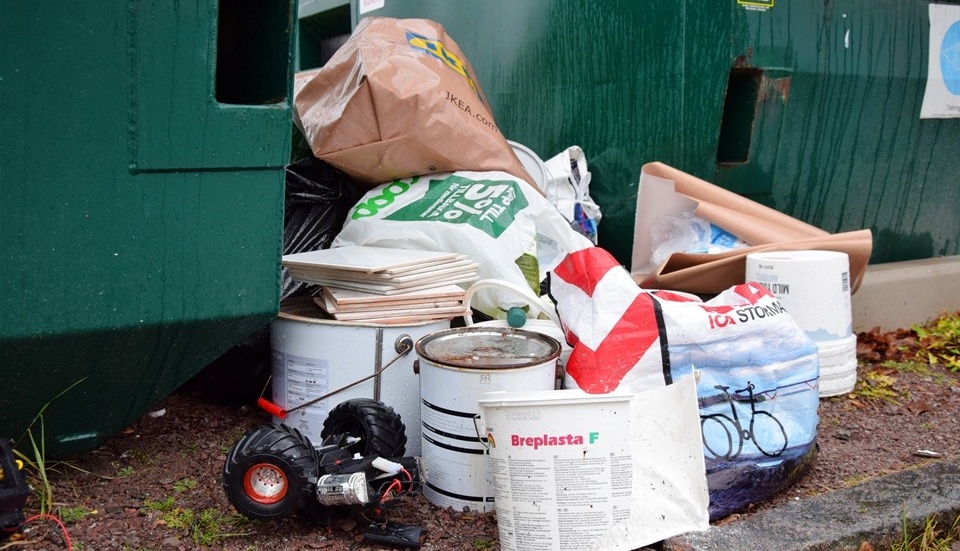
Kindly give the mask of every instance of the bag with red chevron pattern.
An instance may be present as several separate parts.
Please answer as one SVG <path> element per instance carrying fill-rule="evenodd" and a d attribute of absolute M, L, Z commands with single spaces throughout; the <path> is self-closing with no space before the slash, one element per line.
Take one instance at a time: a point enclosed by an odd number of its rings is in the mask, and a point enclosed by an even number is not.
<path fill-rule="evenodd" d="M 620 388 L 638 392 L 670 384 L 685 377 L 695 377 L 712 518 L 722 518 L 774 495 L 805 473 L 815 457 L 819 369 L 817 348 L 773 295 L 757 284 L 745 283 L 734 286 L 707 301 L 685 293 L 641 290 L 624 268 L 609 253 L 598 247 L 570 253 L 550 275 L 550 288 L 566 338 L 572 349 L 566 368 L 563 386 L 601 394 Z"/>

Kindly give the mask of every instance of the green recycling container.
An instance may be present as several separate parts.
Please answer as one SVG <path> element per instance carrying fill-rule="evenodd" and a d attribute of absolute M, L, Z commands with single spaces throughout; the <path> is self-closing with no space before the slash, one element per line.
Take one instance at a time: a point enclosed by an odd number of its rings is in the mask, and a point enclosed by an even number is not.
<path fill-rule="evenodd" d="M 658 160 L 833 233 L 869 227 L 875 236 L 871 264 L 960 254 L 960 189 L 956 177 L 960 155 L 960 119 L 920 119 L 930 56 L 947 55 L 960 68 L 957 46 L 931 39 L 930 1 L 874 0 L 789 1 L 785 0 L 743 0 L 640 2 L 633 0 L 486 0 L 413 0 L 377 2 L 351 2 L 353 25 L 362 17 L 423 17 L 441 22 L 474 67 L 500 127 L 508 139 L 524 144 L 546 160 L 572 144 L 583 147 L 593 176 L 589 192 L 602 208 L 599 242 L 629 267 L 640 167 L 645 163 Z"/>
<path fill-rule="evenodd" d="M 29 439 L 44 440 L 47 457 L 65 457 L 90 450 L 121 430 L 213 360 L 274 318 L 279 306 L 284 171 L 290 155 L 292 66 L 297 2 L 245 0 L 60 2 L 1 1 L 0 8 L 0 234 L 0 435 L 15 439 L 20 450 L 30 450 Z"/>

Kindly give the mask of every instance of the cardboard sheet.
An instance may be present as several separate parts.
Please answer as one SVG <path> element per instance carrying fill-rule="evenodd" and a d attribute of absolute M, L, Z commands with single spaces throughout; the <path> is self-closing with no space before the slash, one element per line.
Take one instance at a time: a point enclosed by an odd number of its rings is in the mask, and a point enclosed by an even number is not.
<path fill-rule="evenodd" d="M 868 229 L 833 234 L 659 162 L 651 162 L 642 167 L 637 203 L 631 273 L 635 281 L 643 288 L 683 291 L 703 295 L 714 295 L 734 285 L 745 282 L 746 255 L 752 252 L 798 250 L 829 250 L 847 253 L 850 261 L 851 293 L 856 292 L 860 284 L 872 250 L 872 232 Z M 659 215 L 691 213 L 732 233 L 750 246 L 716 254 L 675 253 L 657 266 L 651 265 L 651 224 Z"/>

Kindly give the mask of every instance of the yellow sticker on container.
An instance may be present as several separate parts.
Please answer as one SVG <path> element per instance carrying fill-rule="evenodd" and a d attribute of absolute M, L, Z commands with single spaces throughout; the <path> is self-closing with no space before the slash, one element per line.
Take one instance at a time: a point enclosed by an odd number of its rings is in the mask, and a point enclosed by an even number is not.
<path fill-rule="evenodd" d="M 759 11 L 766 11 L 769 9 L 773 8 L 775 0 L 737 0 L 737 4 L 748 10 Z"/>

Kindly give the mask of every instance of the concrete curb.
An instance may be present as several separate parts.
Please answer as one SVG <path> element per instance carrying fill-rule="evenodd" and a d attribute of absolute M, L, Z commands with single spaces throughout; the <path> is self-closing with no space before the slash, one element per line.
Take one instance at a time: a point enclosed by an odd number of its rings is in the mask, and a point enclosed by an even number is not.
<path fill-rule="evenodd" d="M 921 533 L 928 517 L 938 517 L 941 526 L 949 527 L 960 513 L 960 458 L 933 461 L 923 466 L 876 478 L 852 487 L 789 503 L 705 531 L 687 534 L 664 541 L 663 551 L 735 551 L 739 550 L 790 551 L 819 551 L 858 550 L 863 542 L 869 542 L 878 550 L 903 539 L 903 526 L 905 518 L 913 535 Z"/>
<path fill-rule="evenodd" d="M 852 324 L 854 333 L 866 331 L 878 326 L 886 332 L 900 328 L 909 328 L 914 324 L 922 324 L 945 312 L 954 312 L 960 310 L 960 255 L 873 265 L 867 267 L 859 290 L 852 295 Z"/>

